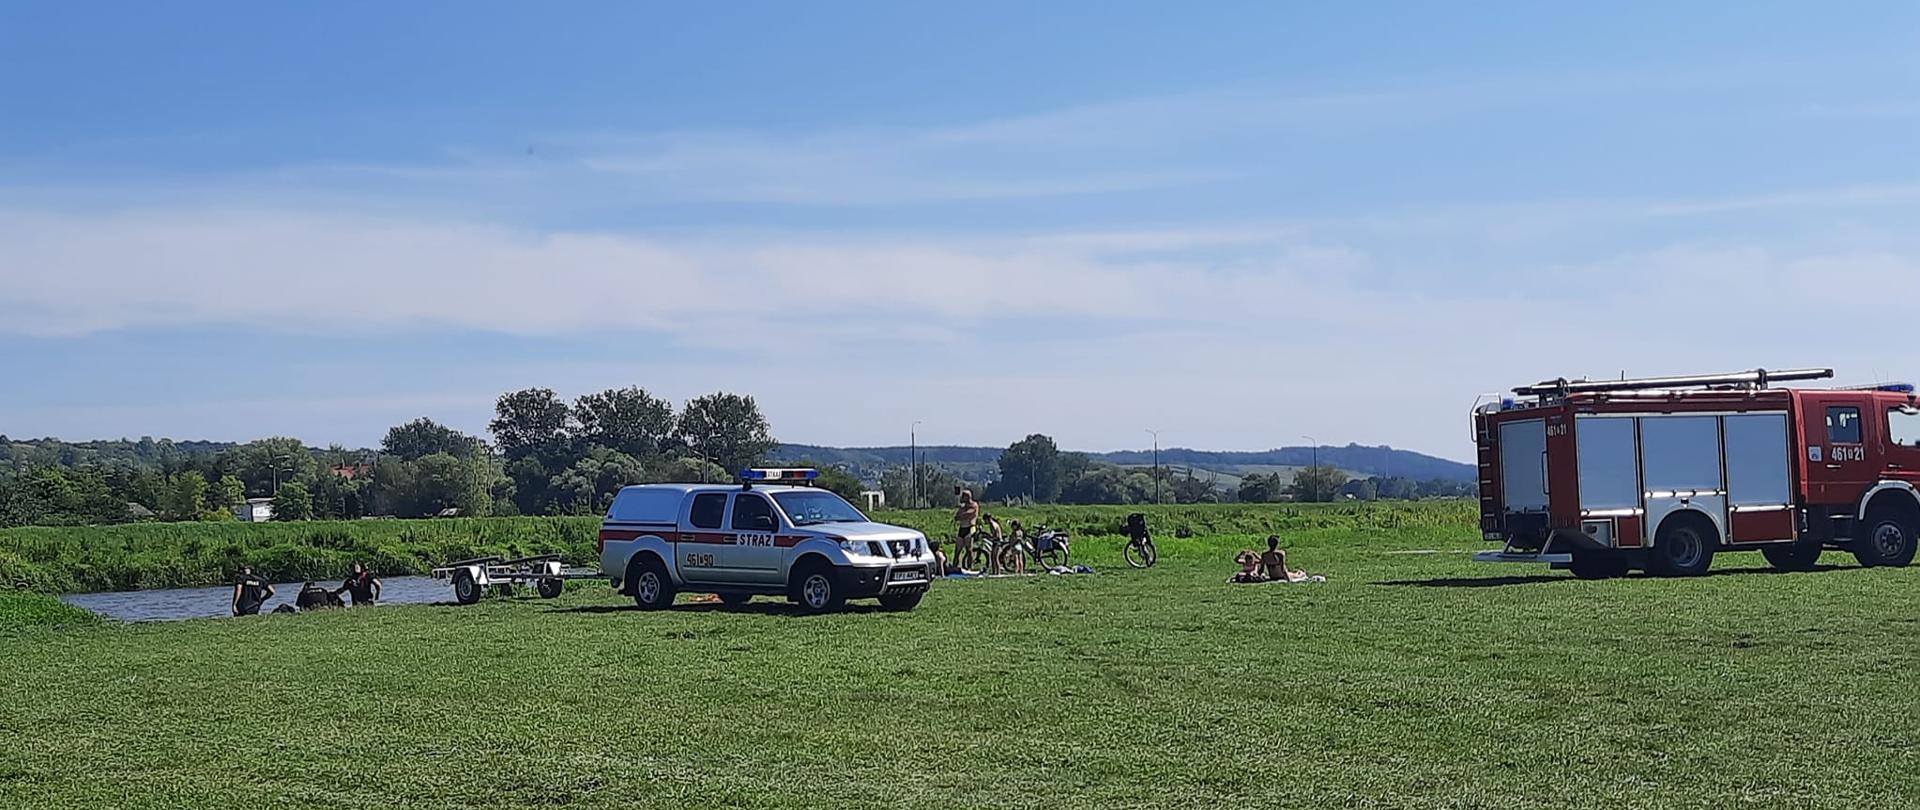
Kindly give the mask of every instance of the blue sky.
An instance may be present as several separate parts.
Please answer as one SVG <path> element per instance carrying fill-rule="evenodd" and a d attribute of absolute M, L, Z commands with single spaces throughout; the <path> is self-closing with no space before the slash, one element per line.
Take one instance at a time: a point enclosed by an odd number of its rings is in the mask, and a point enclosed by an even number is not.
<path fill-rule="evenodd" d="M 841 444 L 900 444 L 915 419 L 928 442 L 1003 444 L 1038 430 L 1087 450 L 1142 446 L 1153 427 L 1167 444 L 1223 449 L 1356 440 L 1467 458 L 1464 415 L 1475 395 L 1546 377 L 1834 364 L 1849 381 L 1916 376 L 1909 311 L 1920 296 L 1920 5 L 1890 4 L 1152 4 L 587 4 L 9 4 L 0 34 L 0 430 L 14 436 L 302 437 L 312 443 L 372 444 L 388 426 L 422 414 L 479 433 L 499 392 L 542 384 L 569 395 L 636 383 L 677 401 L 721 388 L 757 395 L 783 440 Z"/>

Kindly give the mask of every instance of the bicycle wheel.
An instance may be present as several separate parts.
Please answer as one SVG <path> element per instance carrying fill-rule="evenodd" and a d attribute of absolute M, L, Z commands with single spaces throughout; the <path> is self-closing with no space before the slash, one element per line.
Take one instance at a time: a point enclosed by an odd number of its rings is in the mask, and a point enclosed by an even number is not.
<path fill-rule="evenodd" d="M 1153 566 L 1157 561 L 1157 550 L 1149 538 L 1134 542 L 1129 542 L 1123 551 L 1123 555 L 1129 566 L 1138 569 L 1143 569 Z"/>
<path fill-rule="evenodd" d="M 1055 544 L 1045 550 L 1036 552 L 1034 560 L 1048 569 L 1067 565 L 1068 554 L 1062 546 Z"/>
<path fill-rule="evenodd" d="M 987 570 L 990 560 L 990 553 L 976 541 L 975 545 L 968 550 L 960 559 L 959 564 L 962 569 L 967 571 L 978 572 Z"/>

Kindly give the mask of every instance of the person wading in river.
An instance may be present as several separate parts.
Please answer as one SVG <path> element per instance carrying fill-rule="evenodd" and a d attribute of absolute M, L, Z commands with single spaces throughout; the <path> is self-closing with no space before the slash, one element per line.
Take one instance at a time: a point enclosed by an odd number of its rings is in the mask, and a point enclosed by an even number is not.
<path fill-rule="evenodd" d="M 235 616 L 258 615 L 264 603 L 275 595 L 272 585 L 254 574 L 250 566 L 241 566 L 239 579 L 235 583 L 232 599 L 232 611 Z"/>
<path fill-rule="evenodd" d="M 353 607 L 370 606 L 376 603 L 381 594 L 382 584 L 366 567 L 362 562 L 356 561 L 351 565 L 351 572 L 341 587 L 334 592 L 338 594 L 343 593 L 349 594 Z"/>

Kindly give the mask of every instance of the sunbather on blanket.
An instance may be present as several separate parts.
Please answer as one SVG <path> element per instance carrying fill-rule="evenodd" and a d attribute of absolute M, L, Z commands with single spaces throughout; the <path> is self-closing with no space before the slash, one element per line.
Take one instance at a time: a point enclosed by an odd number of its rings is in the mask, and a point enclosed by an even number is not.
<path fill-rule="evenodd" d="M 1259 583 L 1269 581 L 1261 567 L 1261 556 L 1248 549 L 1240 552 L 1234 559 L 1235 563 L 1241 566 L 1241 570 L 1228 579 L 1230 583 Z"/>
<path fill-rule="evenodd" d="M 1306 574 L 1303 570 L 1291 569 L 1288 565 L 1286 552 L 1279 548 L 1279 539 L 1277 535 L 1270 535 L 1268 539 L 1268 550 L 1260 556 L 1261 567 L 1268 581 L 1282 581 L 1294 583 L 1307 582 L 1324 582 L 1326 577 Z"/>

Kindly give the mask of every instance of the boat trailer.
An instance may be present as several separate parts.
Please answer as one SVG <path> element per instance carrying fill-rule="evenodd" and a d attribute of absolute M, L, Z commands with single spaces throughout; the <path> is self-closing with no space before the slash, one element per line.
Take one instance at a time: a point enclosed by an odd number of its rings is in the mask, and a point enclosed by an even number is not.
<path fill-rule="evenodd" d="M 493 556 L 457 561 L 432 569 L 431 576 L 435 579 L 451 582 L 456 600 L 461 605 L 475 604 L 490 589 L 502 595 L 511 595 L 516 586 L 532 585 L 540 597 L 550 599 L 560 596 L 568 579 L 597 579 L 602 577 L 597 570 L 565 568 L 559 553 L 509 559 Z"/>

